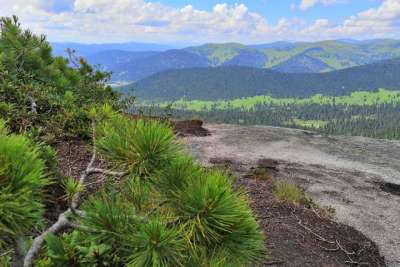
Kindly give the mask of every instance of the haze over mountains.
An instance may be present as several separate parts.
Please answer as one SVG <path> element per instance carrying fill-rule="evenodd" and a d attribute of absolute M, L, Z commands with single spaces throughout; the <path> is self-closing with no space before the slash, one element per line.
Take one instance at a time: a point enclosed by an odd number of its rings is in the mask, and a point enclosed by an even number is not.
<path fill-rule="evenodd" d="M 97 65 L 102 69 L 113 72 L 112 81 L 134 82 L 163 71 L 177 69 L 231 66 L 241 66 L 257 68 L 266 68 L 286 73 L 317 73 L 338 70 L 367 64 L 389 59 L 400 57 L 400 40 L 384 39 L 361 41 L 347 39 L 316 42 L 299 42 L 295 43 L 287 42 L 277 42 L 268 44 L 250 45 L 245 45 L 237 43 L 209 44 L 178 49 L 173 49 L 169 46 L 156 44 L 135 43 L 117 44 L 88 45 L 68 43 L 54 43 L 54 52 L 61 55 L 66 48 L 71 47 L 75 49 L 79 55 L 85 56 L 90 63 Z"/>
<path fill-rule="evenodd" d="M 63 43 L 58 42 L 52 43 L 53 54 L 60 56 L 65 56 L 65 52 L 67 48 L 73 49 L 81 56 L 85 57 L 90 55 L 94 55 L 97 53 L 101 53 L 106 51 L 119 50 L 127 52 L 136 51 L 163 51 L 173 48 L 170 46 L 161 44 L 149 43 L 140 43 L 136 42 L 120 43 L 98 44 L 86 44 L 69 42 Z"/>

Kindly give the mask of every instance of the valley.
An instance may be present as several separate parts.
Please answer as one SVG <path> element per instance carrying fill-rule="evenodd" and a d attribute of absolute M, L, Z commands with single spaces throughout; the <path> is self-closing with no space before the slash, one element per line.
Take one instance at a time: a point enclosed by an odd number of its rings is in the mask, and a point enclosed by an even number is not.
<path fill-rule="evenodd" d="M 131 112 L 137 113 L 140 109 L 145 112 L 157 116 L 170 116 L 174 118 L 187 119 L 196 118 L 215 123 L 225 123 L 245 125 L 266 125 L 314 130 L 326 135 L 352 135 L 388 139 L 400 139 L 400 91 L 380 89 L 372 92 L 361 91 L 342 96 L 326 96 L 319 94 L 306 98 L 276 98 L 269 96 L 258 96 L 227 100 L 208 101 L 204 100 L 180 100 L 172 102 L 139 102 L 138 107 L 132 108 Z"/>
<path fill-rule="evenodd" d="M 194 111 L 210 110 L 215 109 L 219 110 L 240 108 L 249 110 L 255 108 L 260 105 L 278 105 L 282 106 L 287 105 L 307 105 L 311 104 L 326 105 L 343 105 L 366 106 L 371 106 L 383 104 L 396 104 L 400 103 L 400 91 L 393 90 L 379 89 L 378 91 L 374 92 L 359 91 L 351 93 L 350 95 L 336 96 L 326 96 L 319 94 L 306 98 L 276 98 L 269 96 L 259 96 L 247 97 L 230 100 L 217 100 L 213 101 L 199 100 L 185 100 L 183 99 L 171 102 L 159 103 L 159 107 L 165 107 L 172 104 L 171 108 L 176 109 L 180 109 Z"/>

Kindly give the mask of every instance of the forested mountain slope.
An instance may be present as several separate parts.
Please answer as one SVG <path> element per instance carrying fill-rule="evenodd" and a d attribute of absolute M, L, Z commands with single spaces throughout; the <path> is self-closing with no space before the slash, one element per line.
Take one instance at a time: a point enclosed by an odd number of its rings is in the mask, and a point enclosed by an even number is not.
<path fill-rule="evenodd" d="M 325 72 L 335 70 L 331 66 L 319 59 L 310 56 L 304 53 L 295 56 L 294 57 L 271 68 L 274 70 L 286 73 L 314 73 Z"/>
<path fill-rule="evenodd" d="M 115 62 L 111 64 L 101 64 L 98 59 L 93 57 L 94 56 L 89 57 L 89 62 L 96 64 L 100 63 L 100 66 L 111 66 L 105 69 L 113 72 L 113 80 L 120 81 L 136 81 L 149 76 L 153 74 L 172 69 L 178 69 L 200 67 L 207 67 L 208 63 L 207 59 L 186 51 L 173 49 L 164 52 L 131 52 L 126 56 L 121 56 L 122 61 Z M 136 54 L 133 58 L 132 53 Z M 130 55 L 131 59 L 128 59 Z M 104 52 L 106 54 L 110 53 Z"/>
<path fill-rule="evenodd" d="M 320 93 L 326 95 L 344 95 L 356 91 L 371 91 L 381 88 L 400 89 L 400 59 L 396 59 L 343 70 L 325 73 L 312 73 L 292 74 L 276 72 L 271 70 L 245 67 L 232 67 L 198 68 L 166 71 L 141 80 L 133 85 L 135 93 L 139 98 L 156 100 L 197 99 L 211 100 L 220 99 L 229 99 L 259 95 L 270 95 L 274 97 L 306 97 Z M 131 85 L 122 89 L 131 88 Z"/>
<path fill-rule="evenodd" d="M 400 57 L 400 41 L 383 39 L 364 41 L 335 40 L 316 42 L 299 42 L 295 43 L 285 42 L 278 42 L 269 44 L 247 45 L 236 43 L 208 44 L 172 50 L 162 50 L 162 46 L 156 46 L 152 45 L 139 47 L 130 45 L 80 45 L 72 44 L 73 48 L 89 57 L 89 61 L 93 64 L 100 64 L 103 69 L 113 72 L 113 81 L 136 81 L 148 76 L 165 70 L 195 67 L 242 66 L 271 69 L 287 73 L 311 73 L 324 72 L 352 67 Z M 148 46 L 148 50 L 140 50 L 142 54 L 140 60 L 131 54 L 141 48 Z M 113 60 L 117 49 L 124 60 L 119 60 L 120 56 Z M 55 50 L 68 47 L 68 43 L 64 45 L 58 44 Z M 110 60 L 104 60 L 104 55 L 110 54 Z"/>
<path fill-rule="evenodd" d="M 112 50 L 106 50 L 108 51 L 104 51 L 91 55 L 86 58 L 88 62 L 98 66 L 103 70 L 108 71 L 112 71 L 118 73 L 122 72 L 125 67 L 132 62 L 136 61 L 153 56 L 158 54 L 160 52 L 154 51 L 134 51 Z"/>

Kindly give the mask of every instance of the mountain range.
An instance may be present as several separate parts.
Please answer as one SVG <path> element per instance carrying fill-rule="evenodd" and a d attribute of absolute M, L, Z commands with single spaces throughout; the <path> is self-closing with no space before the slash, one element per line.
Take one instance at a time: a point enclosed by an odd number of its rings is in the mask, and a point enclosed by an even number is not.
<path fill-rule="evenodd" d="M 133 94 L 142 100 L 163 101 L 172 101 L 180 99 L 193 100 L 206 100 L 231 99 L 261 95 L 269 95 L 273 97 L 307 97 L 317 94 L 332 96 L 346 95 L 356 91 L 375 91 L 380 88 L 392 90 L 400 90 L 400 58 L 370 64 L 322 73 L 284 73 L 269 69 L 235 66 L 225 66 L 201 68 L 193 68 L 170 70 L 155 74 L 128 86 L 120 87 L 121 91 L 125 92 L 133 88 Z"/>
<path fill-rule="evenodd" d="M 118 50 L 126 52 L 130 52 L 157 51 L 164 51 L 172 48 L 171 46 L 162 44 L 150 43 L 126 42 L 128 43 L 116 43 L 94 44 L 88 44 L 68 42 L 55 42 L 51 43 L 54 55 L 59 56 L 66 56 L 66 49 L 69 48 L 75 50 L 79 56 L 85 57 L 99 53 L 101 54 L 107 51 Z"/>
<path fill-rule="evenodd" d="M 59 43 L 53 44 L 55 54 L 62 54 L 67 47 L 71 47 L 76 50 L 78 54 L 87 58 L 89 62 L 106 71 L 111 71 L 113 75 L 112 80 L 134 82 L 163 71 L 176 69 L 216 67 L 227 66 L 237 66 L 276 70 L 285 73 L 321 73 L 348 68 L 400 57 L 400 40 L 386 39 L 378 39 L 365 41 L 349 40 L 335 40 L 316 42 L 278 42 L 266 44 L 250 45 L 245 45 L 237 43 L 207 44 L 177 49 L 169 46 L 154 44 L 133 43 L 119 44 L 88 45 L 68 43 Z"/>

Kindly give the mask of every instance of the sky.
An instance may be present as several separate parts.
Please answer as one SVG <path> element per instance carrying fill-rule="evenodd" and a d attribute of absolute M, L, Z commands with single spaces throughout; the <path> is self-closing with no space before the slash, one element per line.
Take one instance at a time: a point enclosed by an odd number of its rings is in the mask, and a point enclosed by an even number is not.
<path fill-rule="evenodd" d="M 38 34 L 44 33 L 50 41 L 92 43 L 133 42 L 172 43 L 207 43 L 238 42 L 247 44 L 264 43 L 279 41 L 314 41 L 330 39 L 362 39 L 385 38 L 400 38 L 400 0 L 237 0 L 10 0 L 0 0 L 0 16 L 18 15 L 23 26 Z"/>

